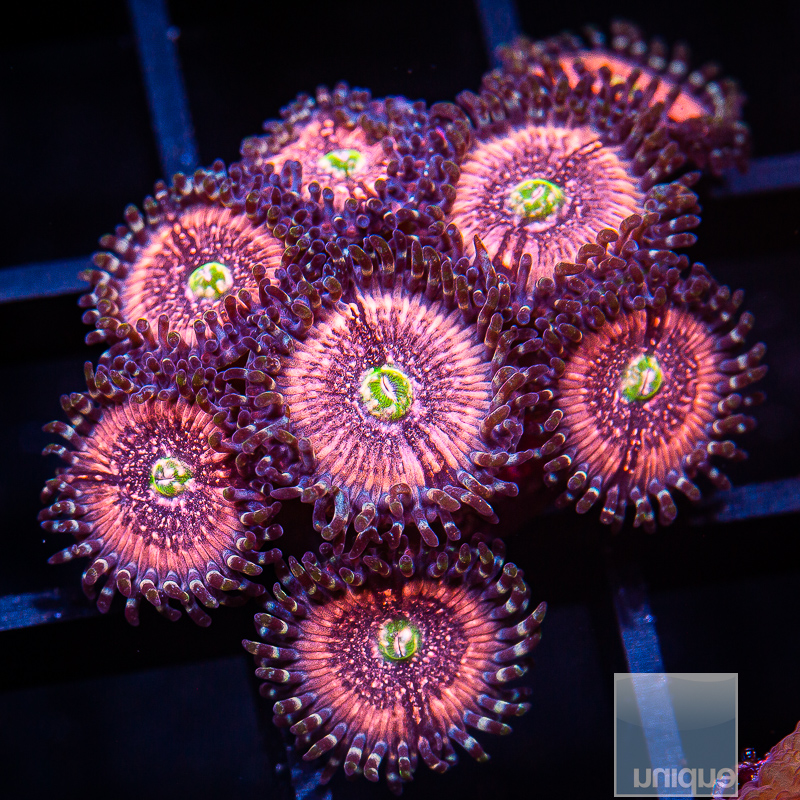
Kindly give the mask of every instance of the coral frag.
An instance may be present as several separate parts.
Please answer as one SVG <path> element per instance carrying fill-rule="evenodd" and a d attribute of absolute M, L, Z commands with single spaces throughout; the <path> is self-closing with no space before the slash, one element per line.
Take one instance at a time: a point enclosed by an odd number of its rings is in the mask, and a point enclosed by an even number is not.
<path fill-rule="evenodd" d="M 742 785 L 742 764 L 739 770 L 740 785 L 738 797 L 742 800 L 788 800 L 800 796 L 800 722 L 796 729 L 772 748 L 765 758 L 758 762 L 746 765 L 755 772 L 752 778 Z"/>
<path fill-rule="evenodd" d="M 405 554 L 390 564 L 376 555 L 365 555 L 360 566 L 351 569 L 334 557 L 319 563 L 309 552 L 300 563 L 278 564 L 282 584 L 275 584 L 274 597 L 254 619 L 262 641 L 244 641 L 260 667 L 255 674 L 264 679 L 263 694 L 274 701 L 275 724 L 289 727 L 305 760 L 325 759 L 321 779 L 325 783 L 341 765 L 348 776 L 360 774 L 375 782 L 383 771 L 391 790 L 400 794 L 402 783 L 411 780 L 420 759 L 436 772 L 444 772 L 457 761 L 454 742 L 481 762 L 489 757 L 467 729 L 503 735 L 511 732 L 507 721 L 527 711 L 526 690 L 506 688 L 508 683 L 526 673 L 530 652 L 540 640 L 539 627 L 547 609 L 544 603 L 527 615 L 530 591 L 518 567 L 503 563 L 503 544 L 496 540 L 490 549 L 482 541 L 439 553 Z"/>
<path fill-rule="evenodd" d="M 748 388 L 764 375 L 764 345 L 744 346 L 754 318 L 738 311 L 743 299 L 676 252 L 693 244 L 700 211 L 691 164 L 715 173 L 745 160 L 749 137 L 739 118 L 742 98 L 733 82 L 714 82 L 709 69 L 689 73 L 686 49 L 645 44 L 635 26 L 617 23 L 608 48 L 600 33 L 515 44 L 501 51 L 503 66 L 485 76 L 480 89 L 432 106 L 340 85 L 298 98 L 241 145 L 242 161 L 160 181 L 140 211 L 133 206 L 83 276 L 92 288 L 81 300 L 90 343 L 107 346 L 96 367 L 86 364 L 87 389 L 61 398 L 68 421 L 45 426 L 67 442 L 45 448 L 66 462 L 43 489 L 42 528 L 75 538 L 51 563 L 89 557 L 82 587 L 107 612 L 117 591 L 125 597 L 127 621 L 137 625 L 143 598 L 170 620 L 185 612 L 199 625 L 210 624 L 206 609 L 266 593 L 258 577 L 273 563 L 279 580 L 255 619 L 259 640 L 245 642 L 275 716 L 323 784 L 339 770 L 401 790 L 421 763 L 441 773 L 457 762 L 456 745 L 483 762 L 482 733 L 509 734 L 509 721 L 527 711 L 528 688 L 511 686 L 528 668 L 547 606 L 528 609 L 531 592 L 518 566 L 504 562 L 504 544 L 475 531 L 498 520 L 499 499 L 539 484 L 561 490 L 557 502 L 583 513 L 599 505 L 601 521 L 619 528 L 632 504 L 635 525 L 651 530 L 676 518 L 675 490 L 697 501 L 696 476 L 729 486 L 713 459 L 745 457 L 731 438 L 754 427 L 750 410 L 762 397 Z M 324 541 L 300 560 L 266 547 L 284 531 L 275 521 L 283 500 L 313 504 L 312 526 Z M 299 554 L 300 529 L 284 540 Z"/>

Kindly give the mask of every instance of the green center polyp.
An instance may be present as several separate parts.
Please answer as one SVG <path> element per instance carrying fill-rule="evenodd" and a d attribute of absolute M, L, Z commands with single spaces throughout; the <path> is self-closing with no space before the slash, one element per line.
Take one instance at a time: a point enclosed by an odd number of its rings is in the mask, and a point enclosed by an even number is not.
<path fill-rule="evenodd" d="M 508 201 L 511 209 L 519 219 L 531 221 L 541 221 L 545 220 L 562 207 L 566 200 L 566 196 L 562 188 L 550 181 L 543 179 L 528 179 L 516 185 L 510 192 Z"/>
<path fill-rule="evenodd" d="M 628 402 L 644 402 L 653 397 L 661 388 L 663 381 L 663 372 L 658 361 L 654 355 L 643 354 L 635 358 L 630 362 L 623 375 L 620 388 L 623 398 Z"/>
<path fill-rule="evenodd" d="M 165 497 L 172 498 L 182 493 L 186 489 L 186 485 L 193 475 L 189 467 L 178 459 L 170 457 L 157 459 L 151 470 L 150 489 Z"/>
<path fill-rule="evenodd" d="M 368 369 L 363 378 L 360 389 L 360 396 L 367 410 L 373 416 L 383 421 L 396 421 L 402 418 L 408 413 L 413 401 L 413 389 L 409 380 L 401 371 L 396 368 L 385 365 L 379 368 Z"/>
<path fill-rule="evenodd" d="M 391 661 L 406 661 L 412 658 L 419 649 L 420 641 L 420 633 L 418 628 L 405 619 L 395 619 L 383 623 L 379 629 L 378 640 L 378 647 L 382 655 Z"/>
<path fill-rule="evenodd" d="M 340 178 L 348 178 L 354 173 L 360 171 L 363 167 L 365 162 L 365 158 L 358 150 L 352 149 L 340 149 L 329 152 L 320 158 L 318 164 L 321 168 Z"/>
<path fill-rule="evenodd" d="M 233 276 L 229 268 L 218 262 L 213 261 L 204 264 L 196 268 L 188 278 L 188 288 L 192 295 L 199 299 L 203 298 L 215 300 L 230 290 L 233 285 Z"/>

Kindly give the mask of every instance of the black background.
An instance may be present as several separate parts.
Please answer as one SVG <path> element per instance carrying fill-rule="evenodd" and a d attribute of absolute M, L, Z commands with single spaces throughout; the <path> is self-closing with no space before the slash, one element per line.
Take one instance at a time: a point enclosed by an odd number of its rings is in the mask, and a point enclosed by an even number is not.
<path fill-rule="evenodd" d="M 421 798 L 444 792 L 452 796 L 612 796 L 612 673 L 626 670 L 613 611 L 609 568 L 642 563 L 668 672 L 739 672 L 740 744 L 764 751 L 792 729 L 800 716 L 800 684 L 795 677 L 798 653 L 796 519 L 788 516 L 724 525 L 708 523 L 709 506 L 693 510 L 683 503 L 677 524 L 652 536 L 628 529 L 614 538 L 595 521 L 568 512 L 528 519 L 522 501 L 501 516 L 511 558 L 524 568 L 536 599 L 547 599 L 551 606 L 532 675 L 533 708 L 508 738 L 481 737 L 493 760 L 478 766 L 465 754 L 453 773 L 443 778 L 420 766 L 406 796 Z M 184 619 L 171 625 L 144 608 L 141 628 L 126 626 L 118 599 L 110 615 L 0 633 L 0 797 L 71 797 L 106 792 L 117 798 L 206 797 L 235 791 L 243 797 L 290 797 L 287 775 L 273 768 L 281 747 L 238 641 L 252 634 L 251 610 L 220 610 L 207 631 Z M 76 4 L 22 4 L 0 34 L 0 152 L 3 187 L 1 267 L 84 256 L 120 221 L 124 205 L 141 202 L 161 173 L 126 4 L 83 1 Z M 477 86 L 488 65 L 476 10 L 471 2 L 333 3 L 186 2 L 169 3 L 202 163 L 237 159 L 239 143 L 301 91 L 343 80 L 372 89 L 373 95 L 401 94 L 435 103 Z M 59 394 L 81 389 L 83 361 L 100 353 L 87 349 L 75 295 L 4 305 L 0 314 L 0 514 L 0 596 L 77 586 L 83 564 L 47 567 L 46 558 L 69 543 L 67 537 L 44 537 L 36 521 L 39 490 L 56 465 L 38 455 L 49 439 L 40 425 L 60 416 Z M 759 428 L 744 440 L 751 460 L 727 470 L 737 485 L 794 476 L 798 473 L 798 332 L 800 193 L 796 190 L 738 197 L 713 197 L 703 189 L 704 218 L 692 257 L 705 262 L 720 281 L 744 288 L 757 320 L 754 338 L 768 342 L 768 403 L 758 411 Z M 800 151 L 800 10 L 789 2 L 733 9 L 696 3 L 530 3 L 518 7 L 524 31 L 535 37 L 625 16 L 671 42 L 684 37 L 692 46 L 695 64 L 715 59 L 744 86 L 756 157 Z M 332 784 L 335 797 L 389 796 L 385 788 L 340 778 Z M 285 509 L 286 530 L 308 528 L 308 509 Z M 286 535 L 282 549 L 303 549 Z"/>

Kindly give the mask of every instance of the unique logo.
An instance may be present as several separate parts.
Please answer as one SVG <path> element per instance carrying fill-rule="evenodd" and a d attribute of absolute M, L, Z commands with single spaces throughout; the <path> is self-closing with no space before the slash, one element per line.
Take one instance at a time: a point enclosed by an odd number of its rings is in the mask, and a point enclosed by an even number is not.
<path fill-rule="evenodd" d="M 737 796 L 737 716 L 738 676 L 734 673 L 615 673 L 614 701 L 615 705 L 615 797 L 703 797 L 724 798 Z"/>

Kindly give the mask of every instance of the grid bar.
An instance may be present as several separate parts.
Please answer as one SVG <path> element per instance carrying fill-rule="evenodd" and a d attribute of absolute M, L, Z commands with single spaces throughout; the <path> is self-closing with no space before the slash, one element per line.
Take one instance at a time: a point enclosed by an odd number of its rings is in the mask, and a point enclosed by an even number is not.
<path fill-rule="evenodd" d="M 743 174 L 732 170 L 726 177 L 725 184 L 712 192 L 713 196 L 717 197 L 740 196 L 774 191 L 796 189 L 800 188 L 800 153 L 794 153 L 763 157 L 752 160 L 747 171 Z"/>
<path fill-rule="evenodd" d="M 0 596 L 0 631 L 11 630 L 75 619 L 97 616 L 99 613 L 94 604 L 89 602 L 83 594 L 76 591 L 67 591 L 57 588 L 40 592 L 15 595 Z"/>
<path fill-rule="evenodd" d="M 128 7 L 135 31 L 138 52 L 147 93 L 153 127 L 159 150 L 161 165 L 165 177 L 170 177 L 177 172 L 190 172 L 195 169 L 199 161 L 185 88 L 175 45 L 177 34 L 176 29 L 170 27 L 165 0 L 128 0 Z"/>
<path fill-rule="evenodd" d="M 632 682 L 643 730 L 652 767 L 682 769 L 686 763 L 680 739 L 680 734 L 669 694 L 667 676 L 663 674 L 637 673 L 631 675 Z M 658 797 L 672 798 L 672 792 L 665 787 L 659 787 Z"/>
<path fill-rule="evenodd" d="M 510 42 L 521 34 L 521 27 L 516 7 L 514 0 L 475 0 L 476 8 L 478 13 L 488 58 L 492 67 L 500 66 L 495 52 L 499 46 Z"/>
<path fill-rule="evenodd" d="M 91 257 L 87 256 L 78 258 L 31 264 L 3 269 L 0 285 L 0 304 L 10 302 L 40 299 L 88 291 L 88 284 L 78 279 L 78 273 L 82 270 L 92 267 Z"/>
<path fill-rule="evenodd" d="M 725 523 L 792 513 L 800 512 L 800 478 L 789 478 L 776 481 L 752 484 L 736 488 L 713 498 L 717 509 L 709 518 L 698 518 L 697 523 L 711 522 Z"/>
<path fill-rule="evenodd" d="M 664 671 L 658 636 L 655 627 L 655 621 L 650 609 L 647 591 L 641 580 L 629 577 L 625 580 L 620 580 L 616 571 L 611 567 L 610 572 L 614 593 L 614 603 L 617 620 L 628 666 L 630 673 L 659 673 Z"/>
<path fill-rule="evenodd" d="M 636 565 L 628 565 L 623 579 L 616 568 L 609 563 L 608 570 L 614 593 L 614 604 L 618 626 L 645 736 L 651 765 L 662 767 L 668 766 L 683 767 L 685 761 L 677 723 L 668 689 L 655 621 L 650 608 L 647 589 Z M 658 796 L 670 796 L 666 789 Z"/>

